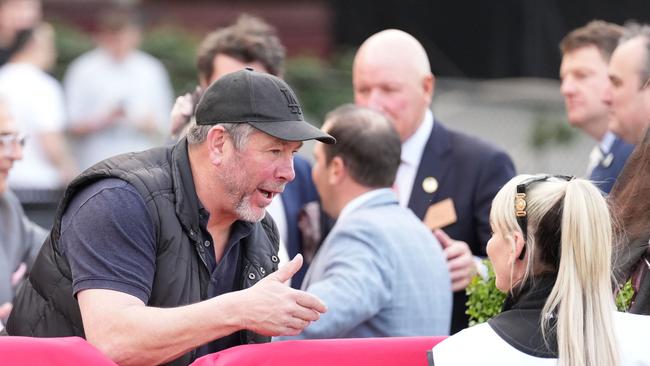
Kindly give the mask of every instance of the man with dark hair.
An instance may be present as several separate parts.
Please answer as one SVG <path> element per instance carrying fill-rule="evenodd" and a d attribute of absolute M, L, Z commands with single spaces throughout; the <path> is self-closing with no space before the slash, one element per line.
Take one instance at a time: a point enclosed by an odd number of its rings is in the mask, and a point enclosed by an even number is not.
<path fill-rule="evenodd" d="M 172 134 L 179 134 L 182 129 L 187 127 L 196 102 L 204 89 L 224 75 L 248 67 L 280 77 L 284 72 L 285 51 L 273 27 L 259 18 L 245 14 L 240 16 L 234 24 L 214 31 L 207 35 L 200 45 L 197 54 L 197 62 L 199 85 L 195 93 L 178 97 L 172 113 Z M 283 193 L 275 198 L 267 210 L 278 226 L 281 240 L 281 256 L 284 261 L 298 253 L 305 254 L 305 264 L 292 279 L 291 284 L 294 288 L 300 288 L 300 284 L 315 250 L 320 241 L 320 235 L 310 235 L 299 227 L 299 217 L 308 218 L 306 206 L 318 201 L 318 195 L 311 179 L 311 166 L 306 159 L 296 156 L 294 160 L 295 180 L 288 185 Z M 318 230 L 311 233 L 321 234 Z"/>
<path fill-rule="evenodd" d="M 589 22 L 586 26 L 574 30 L 565 36 L 560 43 L 560 48 L 563 55 L 560 70 L 561 92 L 564 97 L 568 120 L 571 125 L 580 129 L 598 142 L 591 152 L 587 172 L 588 177 L 605 193 L 609 193 L 634 146 L 623 141 L 609 130 L 608 125 L 612 118 L 603 99 L 605 93 L 609 85 L 607 70 L 610 57 L 615 48 L 622 33 L 622 26 L 597 20 Z"/>
<path fill-rule="evenodd" d="M 200 44 L 197 54 L 197 68 L 199 72 L 199 79 L 203 85 L 224 75 L 228 71 L 226 65 L 234 61 L 246 63 L 247 65 L 279 77 L 283 76 L 284 70 L 285 50 L 278 37 L 274 28 L 259 18 L 244 14 L 231 26 L 219 29 L 209 34 Z"/>
<path fill-rule="evenodd" d="M 259 18 L 244 14 L 239 17 L 235 23 L 227 27 L 218 29 L 208 34 L 199 45 L 197 53 L 197 65 L 199 85 L 195 93 L 189 93 L 178 98 L 172 114 L 172 135 L 178 135 L 186 128 L 202 90 L 224 75 L 241 69 L 245 67 L 251 67 L 257 71 L 268 73 L 279 77 L 283 76 L 286 51 L 278 38 L 274 28 Z"/>
<path fill-rule="evenodd" d="M 289 86 L 275 76 L 244 70 L 223 77 L 207 89 L 197 107 L 196 122 L 187 137 L 172 146 L 121 155 L 104 160 L 84 172 L 69 185 L 63 198 L 50 235 L 37 259 L 27 284 L 20 290 L 7 326 L 8 334 L 46 337 L 74 335 L 84 337 L 118 364 L 160 364 L 187 365 L 200 356 L 240 344 L 269 341 L 269 336 L 295 335 L 327 309 L 315 296 L 287 287 L 284 283 L 301 267 L 302 258 L 298 256 L 278 270 L 278 233 L 272 219 L 265 216 L 265 209 L 294 177 L 293 156 L 305 140 L 314 139 L 333 144 L 333 138 L 304 121 L 300 106 Z"/>
<path fill-rule="evenodd" d="M 369 109 L 346 104 L 327 115 L 323 130 L 337 139 L 337 145 L 315 144 L 314 155 L 316 160 L 312 174 L 326 212 L 338 220 L 320 248 L 305 277 L 302 289 L 317 296 L 327 304 L 329 311 L 295 338 L 334 338 L 448 335 L 451 316 L 451 300 L 450 281 L 441 247 L 431 232 L 410 210 L 400 207 L 395 192 L 391 189 L 400 163 L 401 142 L 395 129 L 386 116 Z"/>

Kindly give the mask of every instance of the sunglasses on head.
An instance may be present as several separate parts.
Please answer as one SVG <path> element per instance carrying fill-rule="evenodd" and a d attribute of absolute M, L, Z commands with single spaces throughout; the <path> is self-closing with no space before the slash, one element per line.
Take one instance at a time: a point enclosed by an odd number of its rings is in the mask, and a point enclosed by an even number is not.
<path fill-rule="evenodd" d="M 563 179 L 561 180 L 569 181 L 573 179 L 573 176 L 559 175 L 543 175 L 541 176 L 534 176 L 526 179 L 517 185 L 515 197 L 515 212 L 517 219 L 517 221 L 523 233 L 524 245 L 518 259 L 523 260 L 525 255 L 526 249 L 525 243 L 527 238 L 527 210 L 526 191 L 531 184 L 546 181 L 552 178 Z"/>

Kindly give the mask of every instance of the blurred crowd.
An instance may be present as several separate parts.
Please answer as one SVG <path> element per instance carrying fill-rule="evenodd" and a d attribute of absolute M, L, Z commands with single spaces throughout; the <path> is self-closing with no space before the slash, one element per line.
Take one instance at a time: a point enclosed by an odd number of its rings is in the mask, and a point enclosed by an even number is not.
<path fill-rule="evenodd" d="M 160 61 L 139 49 L 144 23 L 135 8 L 119 7 L 99 13 L 93 38 L 97 46 L 70 63 L 61 83 L 49 74 L 56 58 L 53 27 L 42 20 L 42 4 L 37 0 L 0 0 L 0 317 L 9 335 L 50 336 L 80 335 L 119 364 L 188 364 L 197 358 L 240 344 L 291 339 L 453 335 L 433 349 L 434 364 L 546 364 L 549 359 L 564 365 L 650 364 L 650 354 L 639 342 L 650 323 L 650 211 L 650 26 L 631 22 L 623 26 L 596 20 L 567 34 L 559 45 L 563 57 L 559 73 L 568 122 L 595 140 L 583 178 L 518 172 L 504 148 L 446 126 L 430 108 L 437 87 L 427 54 L 418 39 L 401 30 L 386 29 L 369 36 L 356 51 L 351 72 L 355 99 L 328 114 L 320 130 L 305 121 L 299 99 L 283 80 L 286 51 L 274 28 L 259 18 L 243 14 L 230 25 L 207 34 L 197 49 L 197 88 L 175 100 L 167 72 Z M 466 288 L 474 276 L 486 276 L 485 257 L 491 259 L 498 289 L 508 294 L 502 313 L 480 326 L 468 328 Z M 13 190 L 65 190 L 51 228 L 40 228 L 26 216 Z M 629 280 L 634 291 L 628 314 L 615 313 L 614 295 Z M 316 140 L 313 165 L 296 153 L 307 140 Z M 477 344 L 475 353 L 463 351 L 470 344 Z"/>

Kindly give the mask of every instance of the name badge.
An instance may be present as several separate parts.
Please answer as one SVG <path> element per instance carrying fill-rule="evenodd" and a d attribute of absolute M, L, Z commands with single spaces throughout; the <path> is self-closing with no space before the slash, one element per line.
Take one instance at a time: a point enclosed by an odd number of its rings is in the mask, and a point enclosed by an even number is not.
<path fill-rule="evenodd" d="M 432 230 L 442 228 L 457 222 L 457 216 L 454 203 L 450 197 L 433 204 L 429 207 L 423 221 L 426 226 Z"/>

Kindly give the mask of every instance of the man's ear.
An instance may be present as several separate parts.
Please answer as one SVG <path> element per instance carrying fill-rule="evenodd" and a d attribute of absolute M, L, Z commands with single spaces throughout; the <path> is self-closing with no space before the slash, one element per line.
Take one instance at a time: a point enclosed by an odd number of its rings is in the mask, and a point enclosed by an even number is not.
<path fill-rule="evenodd" d="M 429 74 L 422 79 L 422 89 L 426 98 L 427 98 L 428 102 L 431 103 L 435 90 L 435 84 L 436 80 L 434 75 L 433 74 Z"/>
<path fill-rule="evenodd" d="M 216 125 L 211 128 L 208 132 L 205 143 L 208 150 L 210 161 L 215 165 L 220 165 L 223 161 L 226 144 L 228 139 L 228 135 L 224 128 L 220 125 Z"/>
<path fill-rule="evenodd" d="M 338 184 L 343 180 L 347 173 L 347 169 L 343 160 L 340 156 L 335 156 L 330 162 L 327 169 L 328 173 L 328 182 L 333 185 Z"/>

